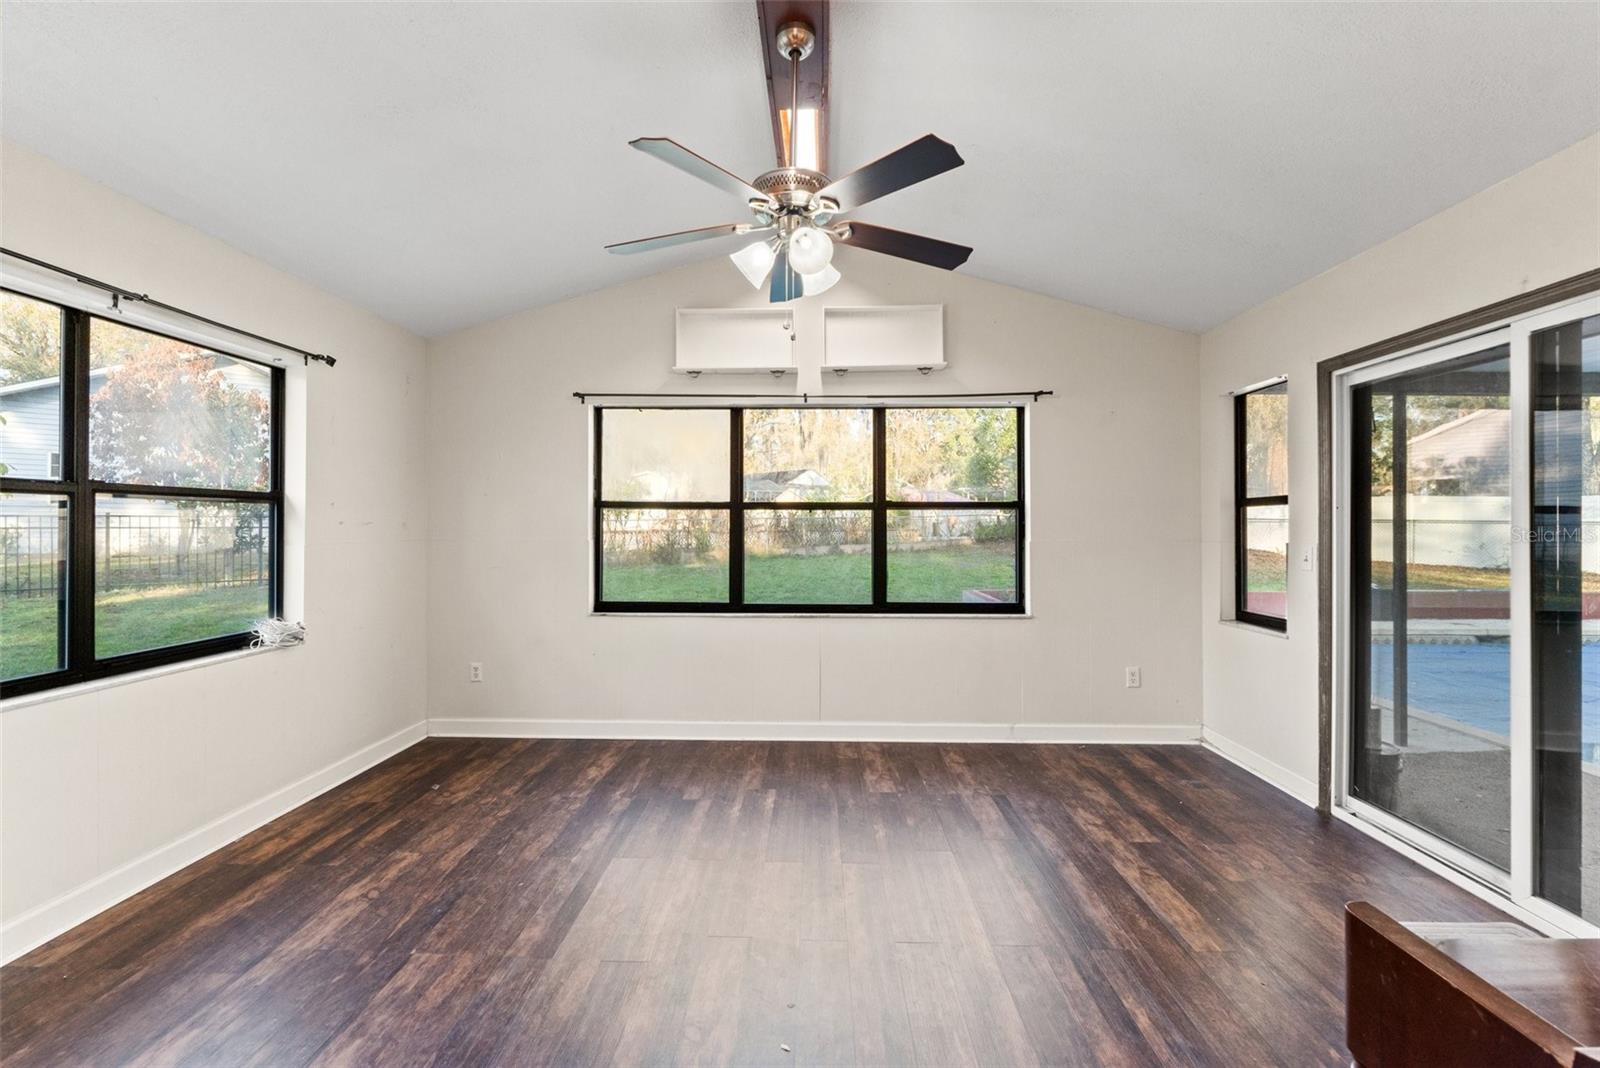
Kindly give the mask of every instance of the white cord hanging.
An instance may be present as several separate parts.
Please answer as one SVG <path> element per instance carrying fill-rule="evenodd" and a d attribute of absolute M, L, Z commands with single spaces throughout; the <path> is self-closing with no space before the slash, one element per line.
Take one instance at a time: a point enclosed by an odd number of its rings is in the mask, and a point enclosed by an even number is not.
<path fill-rule="evenodd" d="M 298 645 L 304 643 L 306 630 L 304 624 L 299 622 L 290 622 L 280 618 L 270 618 L 258 621 L 251 630 L 255 637 L 250 646 L 253 649 L 274 648 Z"/>

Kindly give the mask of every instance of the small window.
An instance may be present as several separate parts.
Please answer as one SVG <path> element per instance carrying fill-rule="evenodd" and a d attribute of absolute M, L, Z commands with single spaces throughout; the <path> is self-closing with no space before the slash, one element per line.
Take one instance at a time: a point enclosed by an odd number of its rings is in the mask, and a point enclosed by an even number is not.
<path fill-rule="evenodd" d="M 1010 406 L 952 408 L 840 408 L 598 409 L 595 517 L 597 611 L 627 611 L 1016 613 L 1023 611 L 1022 409 Z"/>
<path fill-rule="evenodd" d="M 1286 630 L 1287 610 L 1289 508 L 1288 485 L 1288 408 L 1287 383 L 1281 382 L 1235 396 L 1235 464 L 1236 540 L 1235 619 L 1276 630 Z"/>
<path fill-rule="evenodd" d="M 47 465 L 47 477 L 51 479 L 59 479 L 61 476 L 61 454 L 57 451 L 53 451 L 49 453 Z"/>

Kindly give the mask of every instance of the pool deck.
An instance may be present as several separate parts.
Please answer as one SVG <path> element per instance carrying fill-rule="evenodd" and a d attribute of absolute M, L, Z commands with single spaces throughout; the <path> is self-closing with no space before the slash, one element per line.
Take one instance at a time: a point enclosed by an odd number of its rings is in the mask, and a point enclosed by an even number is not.
<path fill-rule="evenodd" d="M 1409 711 L 1407 744 L 1402 750 L 1394 813 L 1501 867 L 1507 866 L 1510 849 L 1510 764 L 1507 738 L 1427 711 Z M 1583 766 L 1583 859 L 1582 913 L 1593 922 L 1600 922 L 1600 764 L 1586 762 Z M 1393 746 L 1394 730 L 1393 713 L 1387 702 L 1376 701 L 1382 712 L 1382 736 L 1387 746 Z"/>

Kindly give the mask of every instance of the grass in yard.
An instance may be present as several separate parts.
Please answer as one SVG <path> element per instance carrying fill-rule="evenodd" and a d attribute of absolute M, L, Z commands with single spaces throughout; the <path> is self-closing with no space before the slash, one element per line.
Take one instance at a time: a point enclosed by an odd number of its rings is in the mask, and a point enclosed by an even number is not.
<path fill-rule="evenodd" d="M 1444 565 L 1409 563 L 1406 568 L 1407 583 L 1410 590 L 1490 590 L 1505 591 L 1509 589 L 1509 574 L 1506 569 L 1478 568 Z M 1387 561 L 1372 561 L 1371 576 L 1373 586 L 1389 587 L 1393 580 L 1393 565 Z M 1585 574 L 1584 589 L 1591 589 L 1589 574 Z"/>
<path fill-rule="evenodd" d="M 887 595 L 891 602 L 960 603 L 967 590 L 999 590 L 1014 598 L 1016 584 L 1015 545 L 1002 541 L 955 549 L 923 551 L 892 551 L 888 554 Z"/>
<path fill-rule="evenodd" d="M 1286 554 L 1250 549 L 1247 553 L 1247 591 L 1252 593 L 1273 592 L 1282 592 L 1286 590 L 1287 567 Z"/>
<path fill-rule="evenodd" d="M 890 600 L 937 603 L 960 602 L 966 590 L 1015 590 L 1013 546 L 1005 542 L 947 550 L 890 552 L 888 567 Z M 870 557 L 866 554 L 838 554 L 818 556 L 751 556 L 746 563 L 747 600 L 751 603 L 848 604 L 870 602 Z M 649 602 L 727 600 L 726 566 L 622 565 L 607 563 L 603 588 L 607 600 Z"/>
<path fill-rule="evenodd" d="M 256 586 L 202 590 L 188 587 L 172 587 L 141 591 L 122 591 L 100 595 L 96 600 L 96 647 L 98 656 L 109 656 L 246 631 L 268 613 L 265 587 Z M 57 603 L 53 597 L 0 597 L 0 677 L 17 678 L 57 668 Z"/>
<path fill-rule="evenodd" d="M 0 678 L 11 679 L 53 670 L 58 667 L 57 627 L 58 602 L 52 597 L 0 597 Z"/>
<path fill-rule="evenodd" d="M 1438 591 L 1465 590 L 1508 591 L 1510 582 L 1508 570 L 1501 568 L 1478 568 L 1450 565 L 1410 563 L 1406 569 L 1408 589 Z M 1283 555 L 1251 550 L 1249 554 L 1249 590 L 1253 592 L 1277 592 L 1285 589 L 1286 561 Z M 1374 586 L 1387 589 L 1393 582 L 1393 567 L 1389 561 L 1372 561 L 1371 579 Z M 1582 590 L 1587 593 L 1600 592 L 1600 572 L 1584 571 Z"/>
<path fill-rule="evenodd" d="M 699 565 L 641 564 L 620 564 L 607 560 L 603 574 L 603 596 L 605 600 L 620 602 L 726 602 L 728 597 L 728 575 L 726 562 Z"/>
<path fill-rule="evenodd" d="M 747 557 L 745 574 L 746 602 L 760 604 L 858 604 L 871 602 L 871 556 L 866 553 L 811 556 L 757 555 Z"/>

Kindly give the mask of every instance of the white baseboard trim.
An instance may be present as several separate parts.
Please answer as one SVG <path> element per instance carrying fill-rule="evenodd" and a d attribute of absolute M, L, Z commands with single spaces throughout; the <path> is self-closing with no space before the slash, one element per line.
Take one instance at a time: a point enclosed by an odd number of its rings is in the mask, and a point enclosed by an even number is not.
<path fill-rule="evenodd" d="M 427 724 L 420 721 L 178 838 L 174 841 L 36 907 L 0 927 L 0 963 L 8 963 L 97 914 L 403 750 L 427 737 Z"/>
<path fill-rule="evenodd" d="M 1201 739 L 1198 725 L 911 723 L 835 721 L 756 722 L 729 721 L 576 720 L 488 718 L 432 718 L 427 726 L 430 737 L 553 738 L 799 741 L 970 742 L 1170 744 L 1195 744 Z"/>
<path fill-rule="evenodd" d="M 1318 791 L 1315 782 L 1297 774 L 1277 763 L 1219 734 L 1207 726 L 1202 731 L 1203 745 L 1310 807 L 1317 807 Z"/>

